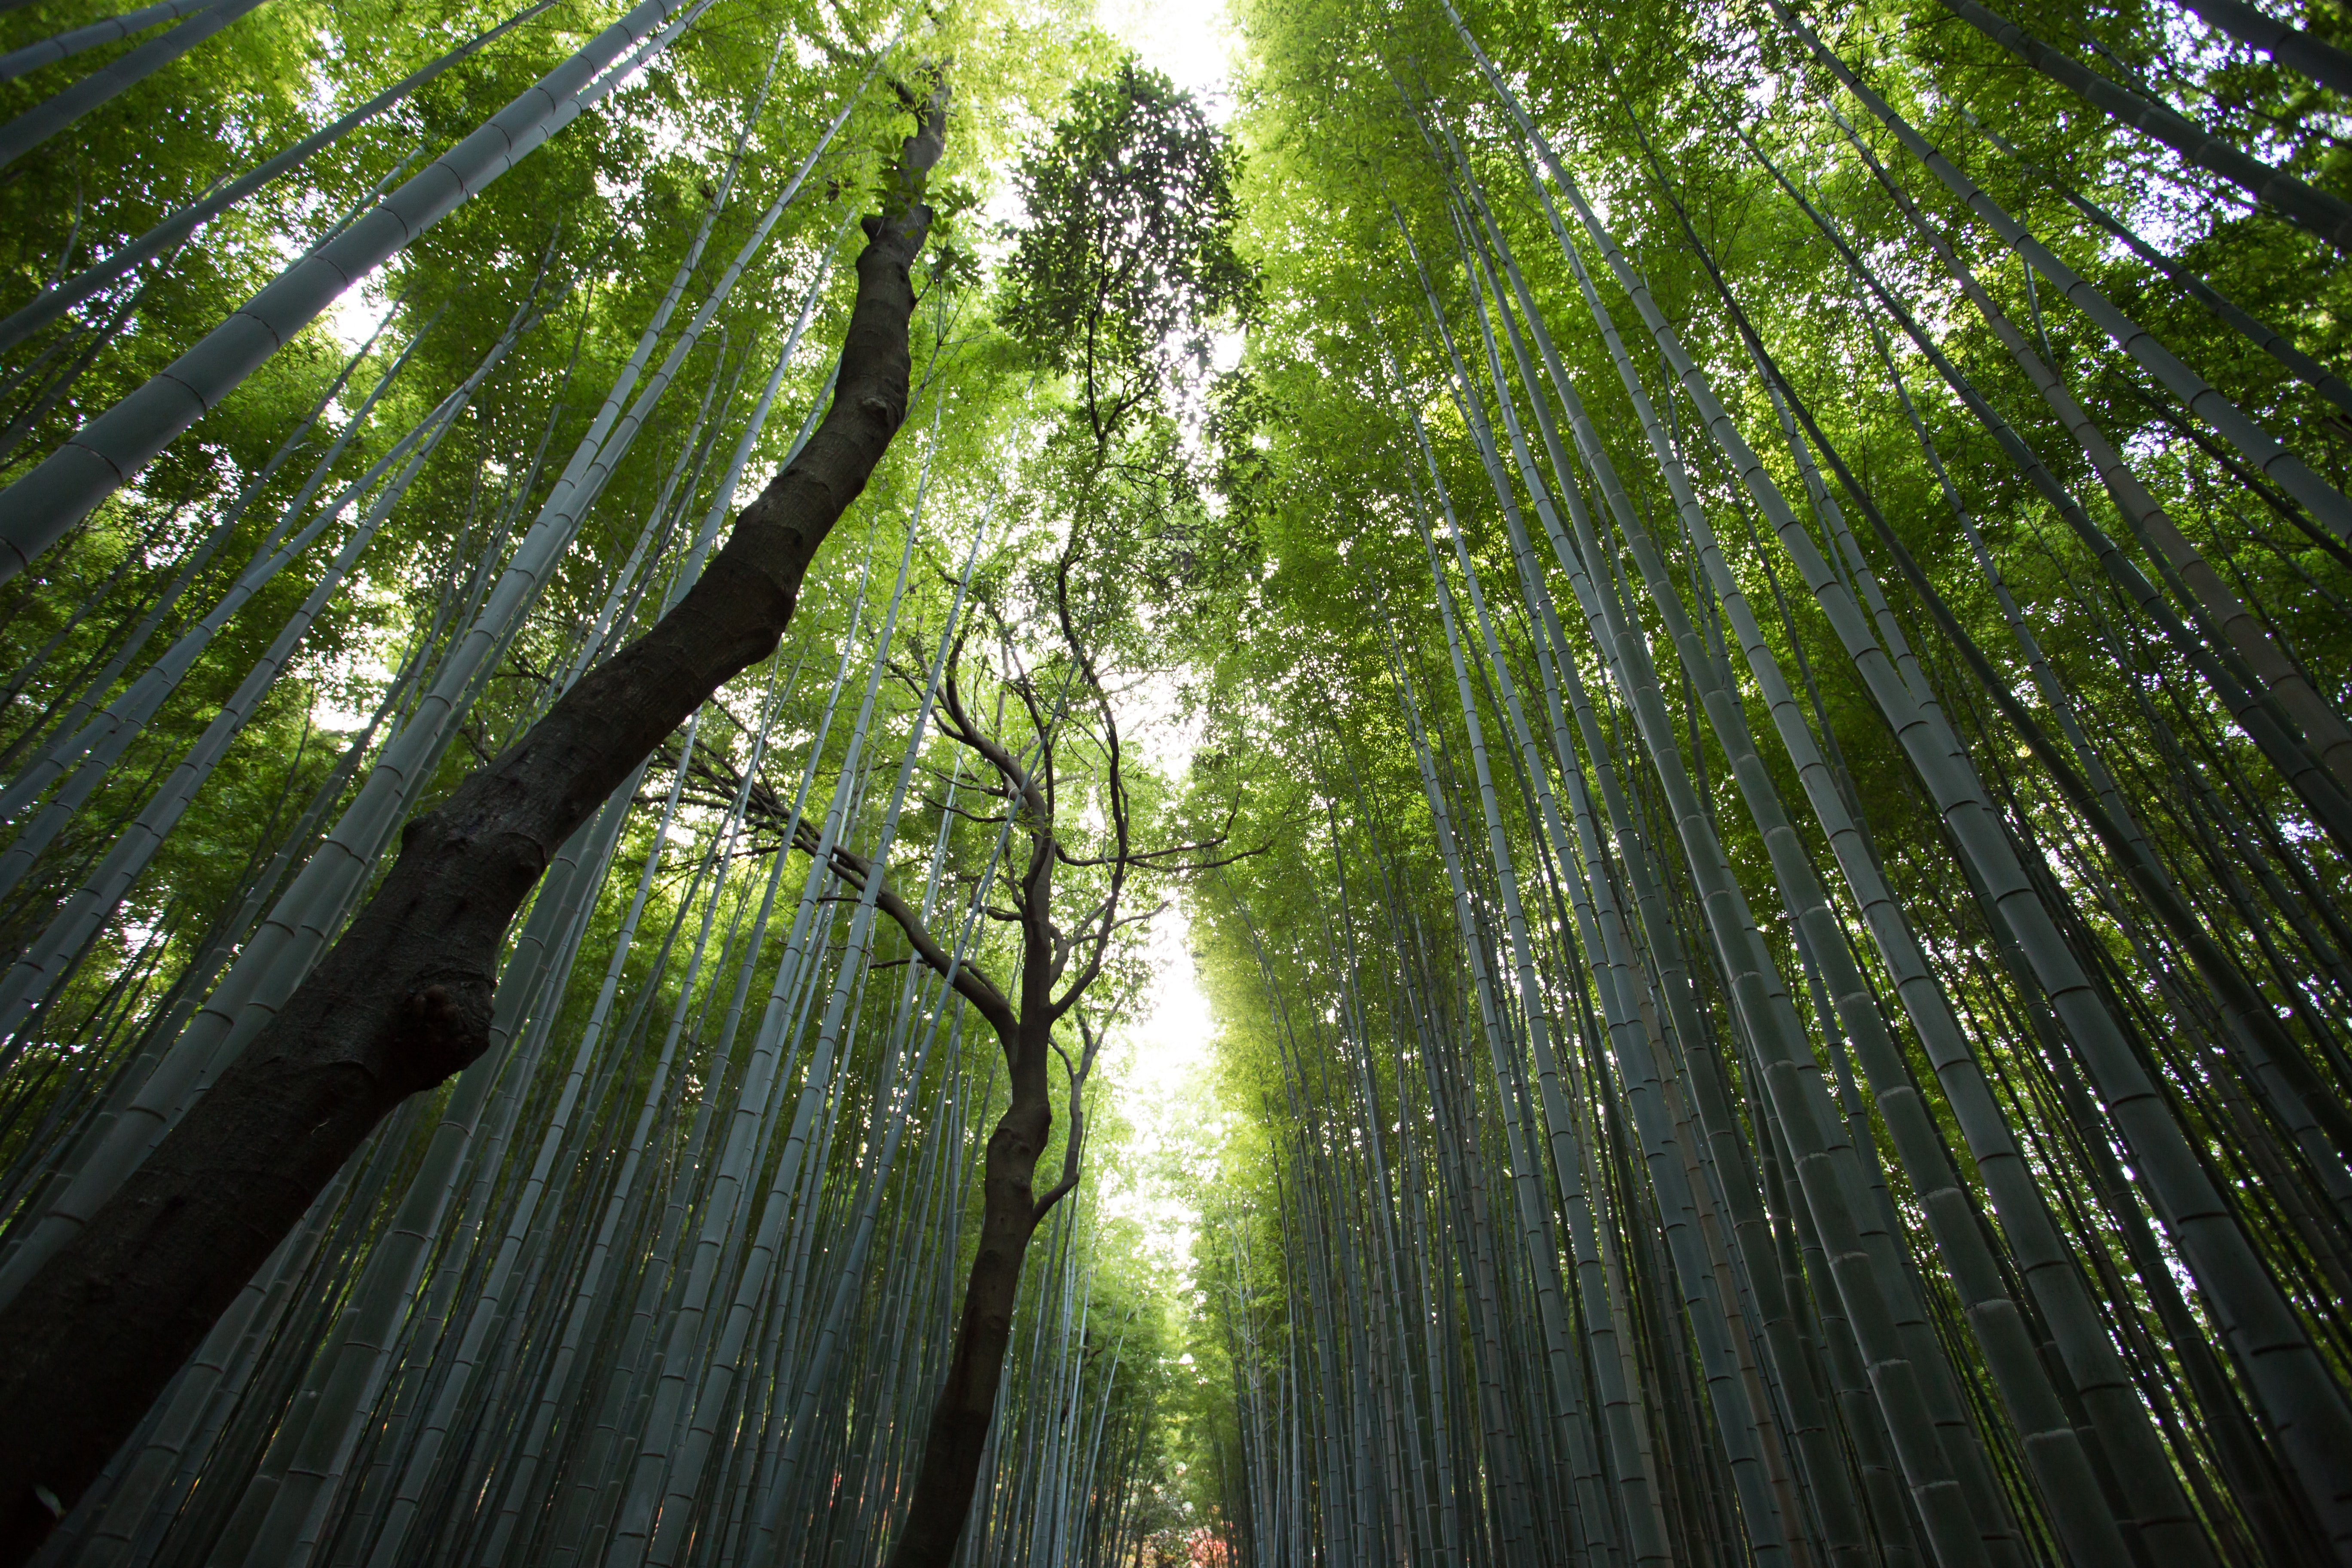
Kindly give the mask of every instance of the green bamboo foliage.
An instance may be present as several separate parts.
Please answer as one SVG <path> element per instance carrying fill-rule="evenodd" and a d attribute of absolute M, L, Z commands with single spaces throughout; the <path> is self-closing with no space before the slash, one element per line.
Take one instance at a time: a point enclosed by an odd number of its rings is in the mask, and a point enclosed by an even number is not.
<path fill-rule="evenodd" d="M 45 1552 L 54 1562 L 729 1562 L 874 1552 L 888 1541 L 947 1352 L 980 1143 L 1002 1092 L 942 977 L 915 963 L 877 907 L 879 876 L 843 907 L 824 867 L 836 845 L 888 866 L 894 837 L 929 848 L 906 898 L 972 963 L 996 941 L 980 905 L 1004 841 L 966 779 L 928 783 L 942 749 L 891 675 L 905 657 L 939 673 L 971 636 L 978 591 L 1004 672 L 1028 659 L 1002 580 L 1021 549 L 988 530 L 1004 486 L 992 408 L 1023 403 L 969 377 L 971 289 L 946 256 L 916 341 L 929 433 L 879 484 L 839 564 L 813 578 L 797 635 L 623 786 L 559 855 L 511 940 L 484 1068 L 391 1122 L 247 1287 Z M 655 187 L 529 216 L 536 270 L 459 277 L 472 252 L 415 258 L 380 342 L 303 363 L 308 418 L 289 418 L 224 490 L 97 520 L 62 548 L 109 561 L 58 616 L 37 588 L 11 602 L 42 635 L 11 679 L 10 789 L 6 1277 L 26 1278 L 225 1064 L 341 923 L 406 817 L 446 784 L 456 752 L 488 752 L 694 583 L 751 478 L 788 462 L 817 424 L 844 317 L 845 221 L 805 195 L 856 190 L 911 19 L 894 11 L 755 19 L 756 58 L 730 44 L 660 92 L 614 92 L 714 8 L 685 6 L 579 95 L 622 127 L 562 177 L 646 159 L 639 127 L 698 94 L 720 110 L 682 121 L 690 149 Z M 975 1554 L 1075 1563 L 1139 1541 L 1163 1331 L 1081 1197 L 1039 1260 Z M 510 45 L 547 5 L 432 38 L 394 86 L 201 200 L 17 313 L 29 393 L 104 289 L 276 179 L 343 179 L 383 115 Z M 153 902 L 226 827 L 236 840 L 199 928 Z M 289 731 L 326 679 L 365 701 L 359 728 Z M 987 64 L 1030 23 L 919 46 Z M 963 700 L 1000 710 L 1013 689 L 968 660 Z M 70 33 L 10 65 L 30 74 L 89 45 Z M 1061 62 L 1032 51 L 1015 76 L 1056 93 Z M 934 554 L 963 564 L 935 592 Z"/>
<path fill-rule="evenodd" d="M 1779 7 L 1732 35 L 1685 16 L 1569 16 L 1558 36 L 1445 8 L 1374 33 L 1340 17 L 1259 15 L 1266 141 L 1290 189 L 1326 181 L 1317 230 L 1394 258 L 1338 311 L 1312 243 L 1280 247 L 1297 295 L 1265 367 L 1278 397 L 1353 374 L 1363 456 L 1332 444 L 1340 414 L 1303 418 L 1284 516 L 1288 613 L 1318 628 L 1276 684 L 1226 699 L 1236 729 L 1306 731 L 1301 855 L 1334 868 L 1303 883 L 1254 876 L 1213 914 L 1232 967 L 1230 1068 L 1264 1102 L 1230 1178 L 1279 1217 L 1237 1206 L 1212 1241 L 1235 1408 L 1224 1536 L 1248 1561 L 1355 1560 L 1368 1533 L 1360 1472 L 1407 1483 L 1370 1537 L 1439 1561 L 1800 1555 L 1845 1562 L 2230 1560 L 2341 1555 L 2343 1352 L 2344 1064 L 2331 925 L 2343 861 L 2328 763 L 2343 690 L 2312 638 L 2180 518 L 2293 459 L 2073 260 L 1942 156 L 1891 104 L 1936 103 L 2047 183 L 2015 115 L 1924 54 L 1857 67 Z M 2327 405 L 2331 372 L 2093 196 L 2065 205 Z M 1322 49 L 1346 59 L 1351 152 L 1286 142 Z M 2173 397 L 2178 414 L 2093 374 L 2037 282 Z M 2331 480 L 2261 499 L 2301 525 L 2288 552 L 2330 560 Z M 1842 112 L 1857 99 L 1956 199 L 1941 211 Z M 1358 1257 L 1412 1236 L 1421 1290 Z M 1572 1367 L 1549 1352 L 1547 1318 L 1571 1324 Z M 1347 920 L 1375 929 L 1341 952 L 1324 932 Z"/>
<path fill-rule="evenodd" d="M 1081 351 L 1003 329 L 992 205 L 1015 143 L 1115 56 L 1067 5 L 341 6 L 0 7 L 0 1299 L 38 1271 L 247 1047 L 352 921 L 413 820 L 695 584 L 742 501 L 796 458 L 827 408 L 877 162 L 928 81 L 953 89 L 903 433 L 811 574 L 788 632 L 595 806 L 508 932 L 487 1057 L 389 1118 L 245 1287 L 36 1559 L 46 1564 L 838 1564 L 893 1551 L 951 1367 L 1006 1073 L 957 983 L 1011 972 L 1004 891 L 1040 819 L 1003 781 L 1055 763 L 1059 875 L 1091 888 L 1108 815 L 1132 810 L 1215 865 L 1181 896 L 1218 1030 L 1211 1066 L 1150 1128 L 1093 1085 L 1052 1134 L 1099 1167 L 1031 1245 L 958 1568 L 1738 1563 L 1844 1568 L 2352 1562 L 2352 522 L 2340 28 L 2221 0 L 2142 11 L 1975 5 L 1234 5 L 1244 57 L 1232 128 L 1250 259 L 1245 342 L 1129 345 L 1168 384 L 1132 405 Z M 1172 710 L 1191 759 L 1112 784 L 1095 700 Z M 1144 984 L 1141 951 L 1118 945 L 1070 1068 Z M 1189 1215 L 1189 1257 L 1136 1218 L 1153 1181 Z"/>

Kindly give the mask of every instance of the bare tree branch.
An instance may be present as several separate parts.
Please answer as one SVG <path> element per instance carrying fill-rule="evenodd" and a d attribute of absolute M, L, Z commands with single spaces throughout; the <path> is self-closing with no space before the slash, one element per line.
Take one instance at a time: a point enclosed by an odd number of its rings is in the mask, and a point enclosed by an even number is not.
<path fill-rule="evenodd" d="M 876 894 L 875 906 L 897 924 L 921 960 L 952 984 L 1003 1039 L 1018 1033 L 1019 1016 L 993 982 L 971 963 L 950 952 L 932 935 L 919 915 L 886 884 Z M 824 868 L 861 895 L 874 873 L 871 861 L 836 844 Z M 794 846 L 814 858 L 820 844 L 817 831 L 803 818 Z"/>
<path fill-rule="evenodd" d="M 1058 1202 L 1075 1189 L 1078 1182 L 1085 1134 L 1084 1089 L 1104 1037 L 1091 1026 L 1082 1013 L 1077 1017 L 1082 1041 L 1081 1058 L 1075 1066 L 1058 1042 L 1054 1043 L 1055 1053 L 1061 1058 L 1069 1078 L 1069 1128 L 1066 1140 L 1062 1174 L 1056 1184 L 1036 1201 L 1034 1211 L 1034 1219 L 1041 1222 Z"/>

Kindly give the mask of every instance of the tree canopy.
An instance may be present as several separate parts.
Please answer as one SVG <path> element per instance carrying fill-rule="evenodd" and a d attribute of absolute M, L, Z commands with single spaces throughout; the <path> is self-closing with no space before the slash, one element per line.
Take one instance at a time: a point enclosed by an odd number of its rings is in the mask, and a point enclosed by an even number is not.
<path fill-rule="evenodd" d="M 934 4 L 26 0 L 0 18 L 0 1560 L 61 1564 L 694 1563 L 2141 1564 L 2352 1561 L 2352 16 L 2336 0 L 1230 1 L 1231 78 L 1191 91 L 1066 0 Z"/>

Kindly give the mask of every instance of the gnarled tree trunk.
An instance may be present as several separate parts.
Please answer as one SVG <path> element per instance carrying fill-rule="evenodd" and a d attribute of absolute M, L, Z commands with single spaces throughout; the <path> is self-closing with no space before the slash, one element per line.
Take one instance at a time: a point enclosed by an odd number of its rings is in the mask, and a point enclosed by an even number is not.
<path fill-rule="evenodd" d="M 906 416 L 909 384 L 910 266 L 929 235 L 925 178 L 944 147 L 944 88 L 902 150 L 881 214 L 869 218 L 834 403 L 799 458 L 739 515 L 731 538 L 692 590 L 644 637 L 583 678 L 510 750 L 466 779 L 446 803 L 410 825 L 390 877 L 278 1016 L 79 1235 L 0 1313 L 0 1563 L 21 1563 L 92 1479 L 211 1325 L 332 1176 L 394 1106 L 473 1062 L 487 1047 L 498 957 L 507 926 L 559 847 L 719 684 L 770 653 L 789 624 L 805 571 L 838 518 L 864 488 Z"/>

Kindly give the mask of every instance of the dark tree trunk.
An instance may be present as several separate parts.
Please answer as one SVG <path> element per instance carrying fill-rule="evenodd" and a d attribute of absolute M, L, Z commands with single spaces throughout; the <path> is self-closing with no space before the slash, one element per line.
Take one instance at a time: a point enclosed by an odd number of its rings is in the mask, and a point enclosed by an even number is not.
<path fill-rule="evenodd" d="M 902 149 L 896 187 L 869 219 L 834 403 L 801 456 L 740 513 L 730 539 L 690 592 L 644 637 L 588 674 L 509 752 L 467 778 L 446 804 L 410 825 L 390 877 L 274 1021 L 91 1220 L 0 1312 L 0 1566 L 22 1563 L 90 1482 L 219 1315 L 338 1170 L 394 1105 L 466 1067 L 487 1048 L 498 954 L 509 923 L 555 851 L 648 753 L 728 679 L 771 653 L 789 624 L 806 569 L 837 520 L 863 489 L 906 416 L 909 382 L 910 266 L 929 235 L 923 181 L 944 145 L 944 91 Z"/>
<path fill-rule="evenodd" d="M 908 1510 L 888 1560 L 887 1568 L 943 1568 L 951 1561 L 969 1518 L 995 1409 L 1027 1247 L 1041 1215 L 1034 1194 L 1034 1174 L 1051 1129 L 1046 1030 L 1039 1028 L 1035 1040 L 1024 1038 L 1012 1077 L 1012 1101 L 992 1133 L 985 1153 L 982 1226 L 946 1379 L 932 1411 Z"/>
<path fill-rule="evenodd" d="M 951 664 L 944 694 L 944 731 L 979 753 L 996 772 L 1032 842 L 1026 866 L 1012 892 L 1022 936 L 1016 1005 L 974 966 L 953 960 L 903 902 L 886 892 L 880 905 L 905 931 L 922 961 L 945 975 L 992 1028 L 1008 1065 L 1009 1104 L 992 1132 L 984 1155 L 982 1225 L 945 1379 L 934 1404 L 908 1508 L 887 1561 L 887 1568 L 950 1568 L 969 1520 L 995 1411 L 1028 1245 L 1041 1222 L 1076 1185 L 1084 1139 L 1083 1095 L 1100 1037 L 1079 1017 L 1082 1054 L 1068 1058 L 1070 1117 L 1059 1178 L 1041 1197 L 1034 1190 L 1035 1171 L 1053 1130 L 1051 1063 L 1058 1050 L 1053 1030 L 1100 975 L 1129 862 L 1127 808 L 1115 728 L 1090 661 L 1064 606 L 1061 628 L 1104 718 L 1117 847 L 1108 894 L 1076 927 L 1089 935 L 1072 939 L 1052 919 L 1055 872 L 1063 857 L 1054 829 L 1055 762 L 1051 724 L 1028 702 L 1042 742 L 1039 771 L 1033 776 L 1001 743 L 977 730 L 961 704 Z M 856 857 L 835 851 L 835 868 L 861 884 L 870 869 Z"/>

